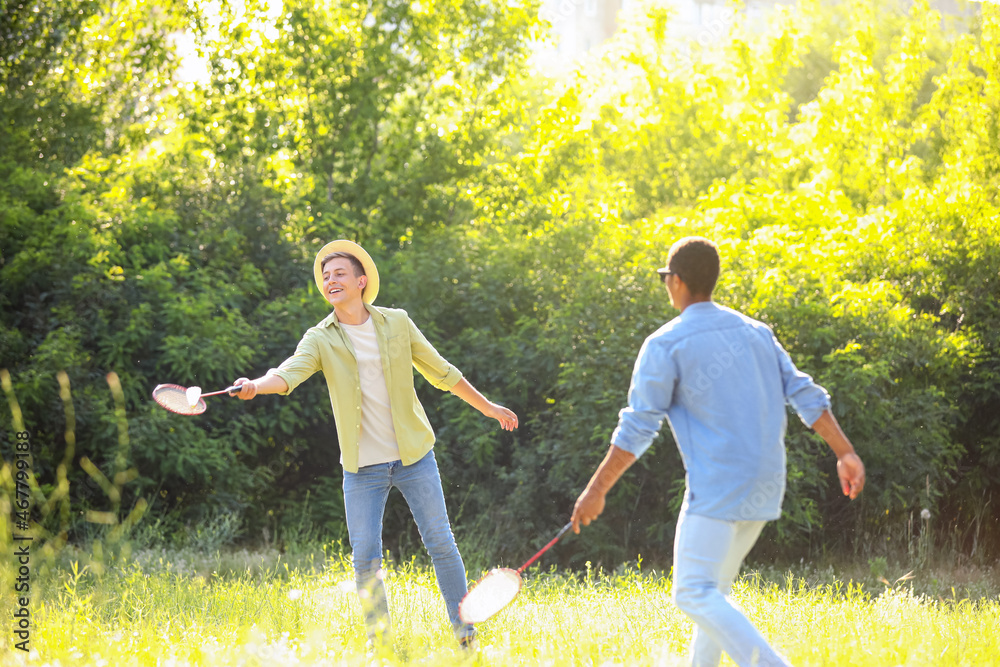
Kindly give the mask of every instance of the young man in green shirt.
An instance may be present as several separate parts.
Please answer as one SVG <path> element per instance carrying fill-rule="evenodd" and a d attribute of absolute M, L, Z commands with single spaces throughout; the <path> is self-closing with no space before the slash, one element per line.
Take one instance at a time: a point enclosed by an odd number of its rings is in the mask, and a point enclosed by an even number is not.
<path fill-rule="evenodd" d="M 455 368 L 437 352 L 403 310 L 372 306 L 379 290 L 379 273 L 365 249 L 350 241 L 340 240 L 328 244 L 315 256 L 314 280 L 334 312 L 304 334 L 293 355 L 258 379 L 238 378 L 238 397 L 247 401 L 260 394 L 287 394 L 316 371 L 323 371 L 334 413 L 344 475 L 345 507 L 357 586 L 370 639 L 385 640 L 391 627 L 381 569 L 383 512 L 390 488 L 398 487 L 415 517 L 422 540 L 432 559 L 440 589 L 457 637 L 464 647 L 471 643 L 475 629 L 461 622 L 457 606 L 467 591 L 466 571 L 449 525 L 438 468 L 433 452 L 434 434 L 414 389 L 413 367 L 437 388 L 450 391 L 487 416 L 496 419 L 506 431 L 518 427 L 515 413 L 486 399 Z"/>

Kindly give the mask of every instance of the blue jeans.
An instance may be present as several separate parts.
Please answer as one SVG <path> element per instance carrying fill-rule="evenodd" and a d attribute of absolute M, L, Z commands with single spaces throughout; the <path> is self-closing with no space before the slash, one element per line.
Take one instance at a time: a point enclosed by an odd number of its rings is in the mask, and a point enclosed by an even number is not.
<path fill-rule="evenodd" d="M 673 595 L 676 606 L 696 623 L 691 648 L 691 664 L 695 667 L 714 667 L 719 664 L 723 649 L 738 666 L 773 666 L 788 667 L 789 663 L 772 648 L 760 633 L 728 597 L 743 560 L 756 541 L 764 525 L 765 521 L 726 521 L 690 514 L 682 509 L 675 534 Z"/>
<path fill-rule="evenodd" d="M 394 486 L 400 490 L 414 517 L 422 540 L 430 556 L 451 623 L 459 639 L 476 634 L 473 626 L 461 623 L 457 607 L 467 592 L 466 570 L 449 524 L 438 467 L 433 450 L 415 464 L 404 466 L 398 461 L 362 467 L 355 474 L 345 470 L 343 484 L 346 516 L 355 572 L 355 579 L 369 637 L 375 639 L 387 637 L 392 630 L 382 573 L 382 531 L 384 511 L 390 489 Z"/>

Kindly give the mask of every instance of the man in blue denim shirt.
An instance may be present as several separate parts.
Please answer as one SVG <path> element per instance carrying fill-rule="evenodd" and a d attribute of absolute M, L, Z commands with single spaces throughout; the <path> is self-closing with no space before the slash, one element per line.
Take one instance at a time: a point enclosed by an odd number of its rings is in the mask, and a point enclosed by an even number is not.
<path fill-rule="evenodd" d="M 647 338 L 640 350 L 633 373 L 627 407 L 623 409 L 608 454 L 575 504 L 572 520 L 576 532 L 603 512 L 606 493 L 635 459 L 647 450 L 667 417 L 685 465 L 686 490 L 675 534 L 673 595 L 676 605 L 696 623 L 690 652 L 693 666 L 718 665 L 723 650 L 739 665 L 788 665 L 728 597 L 734 577 L 767 521 L 779 518 L 785 486 L 785 457 L 786 403 L 792 406 L 803 421 L 821 435 L 838 457 L 837 471 L 844 494 L 854 499 L 864 486 L 864 466 L 832 414 L 828 393 L 796 368 L 767 325 L 713 303 L 711 297 L 721 265 L 716 245 L 706 239 L 690 236 L 672 245 L 666 267 L 659 269 L 673 304 L 682 313 Z"/>

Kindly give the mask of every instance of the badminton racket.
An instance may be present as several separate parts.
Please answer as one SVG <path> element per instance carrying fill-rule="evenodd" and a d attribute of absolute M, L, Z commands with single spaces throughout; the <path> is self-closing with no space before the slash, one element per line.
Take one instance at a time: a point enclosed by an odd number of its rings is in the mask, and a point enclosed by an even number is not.
<path fill-rule="evenodd" d="M 565 525 L 550 542 L 543 547 L 517 570 L 506 568 L 495 568 L 480 579 L 461 601 L 459 607 L 459 614 L 462 621 L 471 624 L 484 622 L 501 611 L 515 599 L 523 584 L 521 574 L 558 541 L 573 526 L 571 521 Z"/>
<path fill-rule="evenodd" d="M 174 384 L 160 384 L 152 392 L 153 399 L 161 406 L 174 413 L 185 415 L 197 415 L 205 412 L 207 406 L 203 398 L 216 395 L 239 391 L 240 386 L 231 386 L 223 390 L 203 394 L 200 387 L 185 387 Z"/>

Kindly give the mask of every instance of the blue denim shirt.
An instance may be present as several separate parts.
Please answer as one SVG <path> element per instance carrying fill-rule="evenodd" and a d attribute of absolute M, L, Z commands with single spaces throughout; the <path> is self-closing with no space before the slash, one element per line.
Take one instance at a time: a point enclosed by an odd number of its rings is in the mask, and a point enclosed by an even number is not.
<path fill-rule="evenodd" d="M 710 301 L 693 304 L 646 339 L 635 364 L 626 408 L 621 411 L 618 426 L 612 436 L 611 443 L 640 457 L 648 448 L 667 417 L 687 472 L 684 505 L 686 512 L 723 520 L 773 520 L 779 518 L 785 486 L 785 456 L 784 439 L 787 423 L 786 403 L 794 408 L 804 423 L 811 426 L 830 405 L 829 395 L 807 375 L 798 371 L 767 325 Z"/>

